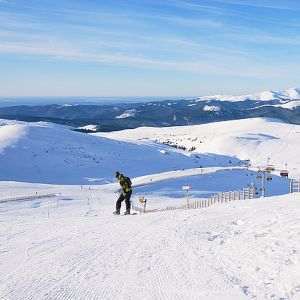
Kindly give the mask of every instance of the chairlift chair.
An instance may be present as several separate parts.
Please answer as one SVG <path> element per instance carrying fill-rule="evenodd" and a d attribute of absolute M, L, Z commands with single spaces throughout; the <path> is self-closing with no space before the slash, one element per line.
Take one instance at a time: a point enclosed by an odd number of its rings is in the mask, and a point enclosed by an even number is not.
<path fill-rule="evenodd" d="M 289 175 L 289 174 L 288 170 L 281 170 L 280 172 L 280 176 L 283 177 L 288 177 Z"/>
<path fill-rule="evenodd" d="M 285 165 L 285 169 L 281 170 L 280 172 L 280 176 L 283 177 L 288 177 L 289 176 L 289 172 L 287 166 L 287 162 Z"/>

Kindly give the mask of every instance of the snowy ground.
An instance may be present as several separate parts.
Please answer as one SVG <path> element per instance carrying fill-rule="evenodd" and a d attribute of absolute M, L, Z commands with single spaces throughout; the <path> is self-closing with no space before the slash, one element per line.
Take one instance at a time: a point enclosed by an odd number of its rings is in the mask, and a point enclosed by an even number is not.
<path fill-rule="evenodd" d="M 259 186 L 260 182 L 254 169 L 249 170 L 241 166 L 241 159 L 249 158 L 256 163 L 264 163 L 267 157 L 271 156 L 278 169 L 286 159 L 293 174 L 297 174 L 299 165 L 299 127 L 271 120 L 253 119 L 189 127 L 157 129 L 150 128 L 106 134 L 102 137 L 74 132 L 67 127 L 45 123 L 30 123 L 0 120 L 0 160 L 1 166 L 0 181 L 0 299 L 9 300 L 34 299 L 204 299 L 300 299 L 300 193 L 285 195 L 288 191 L 289 181 L 274 174 L 266 184 L 268 198 L 263 199 L 247 200 L 215 205 L 206 209 L 168 211 L 128 216 L 112 216 L 118 188 L 113 177 L 114 171 L 119 170 L 133 178 L 134 189 L 133 202 L 137 204 L 139 196 L 147 196 L 149 209 L 186 204 L 182 186 L 188 184 L 192 186 L 191 196 L 195 199 L 206 197 L 221 191 L 239 190 L 251 184 Z M 166 141 L 197 149 L 190 153 L 159 144 Z"/>
<path fill-rule="evenodd" d="M 206 209 L 159 212 L 142 215 L 116 217 L 111 214 L 116 196 L 110 187 L 94 187 L 90 190 L 86 188 L 82 190 L 80 186 L 54 186 L 50 189 L 59 192 L 59 196 L 47 199 L 22 202 L 0 203 L 0 299 L 202 299 L 300 299 L 300 194 L 294 194 L 272 198 L 240 201 L 227 204 L 217 205 Z M 39 192 L 49 192 L 49 187 L 39 186 Z M 38 188 L 32 184 L 32 194 Z M 31 191 L 27 184 L 27 192 Z M 6 183 L 1 183 L 3 189 Z"/>

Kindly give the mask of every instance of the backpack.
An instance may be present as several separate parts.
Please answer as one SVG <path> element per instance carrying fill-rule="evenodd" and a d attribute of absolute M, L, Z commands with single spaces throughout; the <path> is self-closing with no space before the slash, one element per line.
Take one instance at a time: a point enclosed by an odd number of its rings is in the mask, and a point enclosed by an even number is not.
<path fill-rule="evenodd" d="M 130 188 L 132 187 L 132 183 L 129 177 L 124 177 L 124 179 L 128 185 L 129 189 Z"/>

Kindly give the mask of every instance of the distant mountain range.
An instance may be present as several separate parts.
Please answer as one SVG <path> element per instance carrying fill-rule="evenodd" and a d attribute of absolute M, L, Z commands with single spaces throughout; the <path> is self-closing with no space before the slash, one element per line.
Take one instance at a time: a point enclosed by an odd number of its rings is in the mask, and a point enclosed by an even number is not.
<path fill-rule="evenodd" d="M 237 96 L 227 95 L 221 95 L 209 96 L 199 97 L 198 100 L 203 101 L 210 100 L 227 101 L 236 102 L 249 100 L 256 101 L 273 101 L 284 102 L 291 100 L 300 100 L 300 89 L 298 88 L 292 88 L 282 91 L 265 91 L 260 93 L 254 94 Z"/>
<path fill-rule="evenodd" d="M 283 91 L 268 91 L 257 94 L 238 96 L 223 95 L 209 96 L 187 99 L 167 100 L 132 103 L 90 104 L 69 104 L 25 105 L 19 105 L 7 107 L 0 107 L 0 118 L 9 119 L 14 119 L 24 121 L 47 121 L 56 123 L 69 125 L 78 128 L 79 131 L 89 131 L 89 127 L 93 131 L 111 131 L 148 126 L 159 127 L 200 124 L 220 121 L 260 117 L 276 118 L 289 123 L 300 124 L 300 89 L 294 88 Z"/>

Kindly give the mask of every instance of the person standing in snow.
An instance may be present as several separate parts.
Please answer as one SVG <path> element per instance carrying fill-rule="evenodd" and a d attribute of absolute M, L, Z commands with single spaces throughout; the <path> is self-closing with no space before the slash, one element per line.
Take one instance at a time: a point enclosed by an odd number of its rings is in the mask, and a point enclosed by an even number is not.
<path fill-rule="evenodd" d="M 131 204 L 130 200 L 132 193 L 132 184 L 130 178 L 125 176 L 119 172 L 116 172 L 116 177 L 121 187 L 121 193 L 116 203 L 116 211 L 114 212 L 115 216 L 120 214 L 121 204 L 125 199 L 126 209 L 125 215 L 131 214 L 130 213 Z"/>

